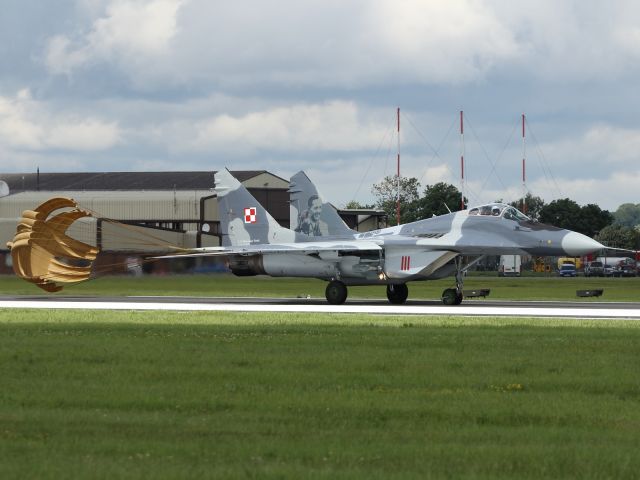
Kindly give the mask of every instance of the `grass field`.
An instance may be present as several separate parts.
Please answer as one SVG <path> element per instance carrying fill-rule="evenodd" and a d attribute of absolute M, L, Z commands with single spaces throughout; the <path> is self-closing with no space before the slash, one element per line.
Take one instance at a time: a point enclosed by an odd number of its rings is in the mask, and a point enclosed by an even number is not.
<path fill-rule="evenodd" d="M 314 279 L 304 279 L 260 277 L 238 277 L 228 274 L 211 274 L 207 275 L 179 275 L 132 277 L 103 277 L 66 288 L 56 295 L 95 295 L 99 296 L 122 295 L 178 295 L 201 296 L 262 296 L 285 297 L 309 296 L 323 299 L 326 282 Z M 543 277 L 501 278 L 495 276 L 468 276 L 465 281 L 465 289 L 491 288 L 490 299 L 586 301 L 576 297 L 576 290 L 583 289 L 604 288 L 604 295 L 597 300 L 612 301 L 640 301 L 640 277 L 630 278 L 571 278 Z M 442 280 L 423 282 L 413 282 L 409 284 L 409 299 L 440 299 L 443 290 L 454 285 L 452 278 Z M 0 291 L 4 294 L 38 295 L 45 293 L 36 287 L 13 276 L 0 276 Z M 349 298 L 386 298 L 384 286 L 349 287 Z"/>
<path fill-rule="evenodd" d="M 582 322 L 577 320 L 475 319 L 333 315 L 121 312 L 0 311 L 0 477 L 5 478 L 493 478 L 637 478 L 640 467 L 640 375 L 640 325 L 635 322 Z"/>

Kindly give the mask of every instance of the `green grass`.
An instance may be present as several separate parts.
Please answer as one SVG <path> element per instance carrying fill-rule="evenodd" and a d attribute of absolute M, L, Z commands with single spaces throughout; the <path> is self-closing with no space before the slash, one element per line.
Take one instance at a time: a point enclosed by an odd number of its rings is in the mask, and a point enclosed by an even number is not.
<path fill-rule="evenodd" d="M 635 322 L 607 322 L 568 320 L 493 319 L 335 315 L 125 312 L 0 311 L 0 477 L 5 478 L 469 478 L 637 478 L 640 462 L 636 446 L 640 444 L 640 325 Z"/>
<path fill-rule="evenodd" d="M 326 282 L 314 279 L 258 277 L 238 277 L 228 274 L 211 274 L 207 275 L 175 275 L 135 277 L 103 277 L 76 285 L 65 287 L 58 295 L 96 295 L 100 296 L 123 295 L 176 295 L 199 296 L 253 296 L 286 297 L 309 296 L 323 299 Z M 494 276 L 468 276 L 465 281 L 465 289 L 491 288 L 490 299 L 529 300 L 565 300 L 586 301 L 576 297 L 576 290 L 583 289 L 604 288 L 604 296 L 596 300 L 615 301 L 640 301 L 640 278 L 569 278 L 545 277 L 501 278 Z M 453 278 L 434 281 L 409 283 L 409 299 L 439 299 L 443 290 L 454 285 Z M 14 276 L 0 276 L 0 291 L 6 294 L 31 295 L 46 294 L 42 290 Z M 384 286 L 349 287 L 349 298 L 386 298 Z"/>

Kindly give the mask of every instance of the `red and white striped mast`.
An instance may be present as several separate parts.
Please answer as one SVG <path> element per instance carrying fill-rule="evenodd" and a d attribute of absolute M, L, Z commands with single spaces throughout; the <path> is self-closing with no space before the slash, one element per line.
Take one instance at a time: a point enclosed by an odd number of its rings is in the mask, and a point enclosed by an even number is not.
<path fill-rule="evenodd" d="M 397 111 L 397 190 L 396 213 L 396 224 L 400 226 L 400 109 L 398 106 Z"/>
<path fill-rule="evenodd" d="M 465 154 L 464 136 L 463 111 L 461 109 L 460 114 L 460 137 L 461 153 L 460 157 L 461 175 L 461 210 L 465 210 L 464 195 L 464 152 Z"/>
<path fill-rule="evenodd" d="M 526 194 L 527 190 L 526 185 L 526 147 L 525 124 L 526 120 L 523 112 L 522 117 L 522 170 L 522 186 L 523 190 L 522 205 L 522 211 L 526 214 L 527 207 L 526 204 Z"/>

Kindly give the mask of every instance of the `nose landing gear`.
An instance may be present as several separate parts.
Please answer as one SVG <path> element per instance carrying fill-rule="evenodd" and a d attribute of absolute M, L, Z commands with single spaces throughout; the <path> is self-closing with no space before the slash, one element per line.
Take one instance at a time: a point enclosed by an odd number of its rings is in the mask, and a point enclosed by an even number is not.
<path fill-rule="evenodd" d="M 460 257 L 455 258 L 456 270 L 455 276 L 456 280 L 456 288 L 449 288 L 444 290 L 442 294 L 442 300 L 443 304 L 448 305 L 461 305 L 463 298 L 463 278 L 462 261 Z"/>

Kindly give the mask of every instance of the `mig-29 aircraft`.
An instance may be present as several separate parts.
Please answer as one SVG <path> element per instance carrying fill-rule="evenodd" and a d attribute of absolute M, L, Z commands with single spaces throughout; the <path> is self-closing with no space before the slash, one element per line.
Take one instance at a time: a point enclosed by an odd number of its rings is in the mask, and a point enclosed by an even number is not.
<path fill-rule="evenodd" d="M 443 291 L 442 300 L 447 305 L 461 304 L 463 296 L 463 272 L 485 255 L 524 254 L 540 256 L 579 256 L 604 248 L 599 242 L 579 233 L 535 222 L 511 206 L 494 203 L 402 225 L 361 233 L 348 229 L 337 214 L 333 215 L 317 193 L 308 195 L 307 176 L 293 178 L 290 190 L 296 212 L 292 219 L 293 230 L 281 227 L 227 169 L 215 173 L 215 191 L 217 195 L 223 246 L 191 249 L 187 253 L 160 257 L 169 258 L 188 256 L 224 256 L 231 272 L 239 276 L 266 275 L 277 277 L 310 277 L 329 281 L 325 292 L 328 303 L 343 304 L 348 296 L 347 286 L 366 285 L 385 285 L 389 302 L 397 304 L 404 303 L 408 296 L 407 282 L 436 279 L 455 275 L 456 287 Z M 294 197 L 297 191 L 300 195 L 297 202 Z"/>

